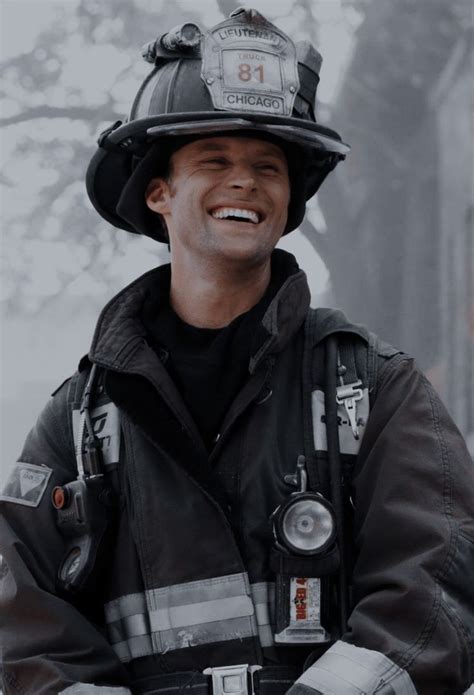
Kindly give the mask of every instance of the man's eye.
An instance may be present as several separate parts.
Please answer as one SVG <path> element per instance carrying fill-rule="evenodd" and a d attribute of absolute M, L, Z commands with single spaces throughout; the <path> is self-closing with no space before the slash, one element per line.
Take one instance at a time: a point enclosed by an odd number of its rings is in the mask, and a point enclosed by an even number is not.
<path fill-rule="evenodd" d="M 259 165 L 258 164 L 258 168 L 263 171 L 267 171 L 271 173 L 279 173 L 280 169 L 279 168 L 276 164 L 268 163 L 263 163 Z"/>
<path fill-rule="evenodd" d="M 208 159 L 204 160 L 204 164 L 216 165 L 218 166 L 227 164 L 227 160 L 225 158 L 219 157 L 215 157 Z"/>

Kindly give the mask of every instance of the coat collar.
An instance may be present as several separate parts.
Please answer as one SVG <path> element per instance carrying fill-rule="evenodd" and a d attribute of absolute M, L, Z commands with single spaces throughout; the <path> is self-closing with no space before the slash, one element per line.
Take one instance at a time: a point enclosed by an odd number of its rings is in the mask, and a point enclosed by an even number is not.
<path fill-rule="evenodd" d="M 106 305 L 99 317 L 89 354 L 90 360 L 107 368 L 119 371 L 126 371 L 131 359 L 145 342 L 146 330 L 140 319 L 140 312 L 144 301 L 151 294 L 161 294 L 164 301 L 168 301 L 170 269 L 169 263 L 147 272 L 125 288 Z M 281 281 L 280 287 L 264 315 L 254 342 L 253 354 L 248 369 L 253 373 L 264 357 L 280 352 L 303 324 L 310 304 L 310 294 L 305 273 L 299 269 L 295 259 L 291 254 L 278 249 L 274 251 L 272 258 L 272 275 L 276 273 Z"/>

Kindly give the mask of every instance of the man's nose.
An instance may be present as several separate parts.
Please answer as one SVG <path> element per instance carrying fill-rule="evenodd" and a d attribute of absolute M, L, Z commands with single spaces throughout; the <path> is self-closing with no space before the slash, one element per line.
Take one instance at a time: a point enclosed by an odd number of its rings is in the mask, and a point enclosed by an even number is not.
<path fill-rule="evenodd" d="M 257 186 L 257 182 L 255 174 L 252 167 L 245 163 L 240 164 L 236 164 L 229 173 L 227 184 L 233 188 L 249 190 L 254 190 Z"/>

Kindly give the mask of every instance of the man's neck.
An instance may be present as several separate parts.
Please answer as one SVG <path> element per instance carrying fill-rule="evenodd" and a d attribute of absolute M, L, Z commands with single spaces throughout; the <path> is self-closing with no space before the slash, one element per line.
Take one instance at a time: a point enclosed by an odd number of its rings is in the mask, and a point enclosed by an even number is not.
<path fill-rule="evenodd" d="M 251 309 L 263 296 L 270 282 L 271 269 L 270 260 L 263 265 L 247 268 L 244 272 L 241 268 L 234 270 L 227 268 L 224 272 L 218 268 L 194 268 L 192 273 L 186 272 L 178 265 L 171 264 L 170 302 L 174 311 L 184 322 L 197 327 L 218 329 L 227 326 L 238 316 Z"/>

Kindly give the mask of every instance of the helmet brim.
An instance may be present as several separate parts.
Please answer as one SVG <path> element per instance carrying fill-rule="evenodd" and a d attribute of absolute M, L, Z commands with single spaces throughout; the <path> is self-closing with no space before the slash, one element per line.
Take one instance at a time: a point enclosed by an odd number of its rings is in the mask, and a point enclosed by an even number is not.
<path fill-rule="evenodd" d="M 291 151 L 291 145 L 304 154 L 305 166 L 291 176 L 292 199 L 285 234 L 296 228 L 303 220 L 306 201 L 314 195 L 327 175 L 350 150 L 335 131 L 315 123 L 291 117 L 270 116 L 266 114 L 246 114 L 219 112 L 165 114 L 144 118 L 122 125 L 101 139 L 101 145 L 89 164 L 86 177 L 87 192 L 92 203 L 101 216 L 115 226 L 133 233 L 146 235 L 165 243 L 168 239 L 159 216 L 147 208 L 144 197 L 147 184 L 152 177 L 161 175 L 156 168 L 157 157 L 153 160 L 146 156 L 153 149 L 158 150 L 163 163 L 167 165 L 171 153 L 176 150 L 176 143 L 196 137 L 244 133 L 251 133 L 253 137 L 271 138 L 281 142 L 286 152 Z"/>

